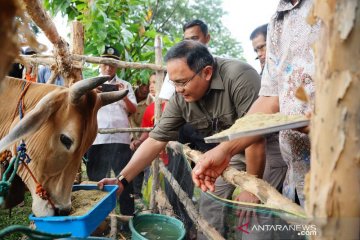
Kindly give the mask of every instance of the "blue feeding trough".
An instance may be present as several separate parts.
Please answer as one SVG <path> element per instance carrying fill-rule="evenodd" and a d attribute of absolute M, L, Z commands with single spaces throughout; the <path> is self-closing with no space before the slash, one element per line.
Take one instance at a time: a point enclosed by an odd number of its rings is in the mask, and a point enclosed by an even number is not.
<path fill-rule="evenodd" d="M 90 210 L 86 214 L 79 216 L 63 216 L 41 217 L 35 217 L 32 213 L 28 218 L 35 223 L 36 229 L 42 231 L 50 233 L 58 234 L 63 233 L 72 233 L 72 237 L 84 238 L 89 236 L 99 225 L 108 215 L 116 206 L 117 199 L 116 194 L 118 187 L 117 185 L 105 185 L 103 190 L 109 193 Z M 96 190 L 99 188 L 95 185 L 73 185 L 73 191 L 84 190 Z"/>

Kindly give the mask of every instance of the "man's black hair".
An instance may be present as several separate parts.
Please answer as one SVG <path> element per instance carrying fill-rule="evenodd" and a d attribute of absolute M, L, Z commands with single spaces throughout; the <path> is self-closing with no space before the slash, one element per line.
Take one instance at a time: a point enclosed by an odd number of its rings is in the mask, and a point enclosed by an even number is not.
<path fill-rule="evenodd" d="M 214 66 L 214 59 L 207 47 L 203 44 L 199 42 L 190 40 L 184 40 L 173 46 L 167 53 L 165 57 L 165 62 L 175 59 L 185 58 L 188 66 L 191 70 L 195 72 L 199 72 L 203 68 L 208 65 Z"/>
<path fill-rule="evenodd" d="M 196 19 L 191 21 L 190 21 L 184 24 L 183 27 L 183 31 L 184 33 L 186 29 L 196 26 L 199 26 L 201 30 L 205 37 L 208 33 L 208 27 L 202 20 Z"/>
<path fill-rule="evenodd" d="M 267 32 L 268 24 L 263 24 L 265 25 L 262 25 L 258 27 L 252 32 L 250 36 L 250 40 L 252 40 L 258 36 L 259 35 L 263 35 L 266 42 Z"/>

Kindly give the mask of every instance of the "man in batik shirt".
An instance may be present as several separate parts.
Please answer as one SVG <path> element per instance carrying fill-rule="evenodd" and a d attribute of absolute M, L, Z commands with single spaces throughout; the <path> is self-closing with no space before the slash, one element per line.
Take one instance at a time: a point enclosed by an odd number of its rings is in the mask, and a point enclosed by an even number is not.
<path fill-rule="evenodd" d="M 311 109 L 308 104 L 302 102 L 295 97 L 296 89 L 301 86 L 305 89 L 313 103 L 315 90 L 313 78 L 315 71 L 314 54 L 312 46 L 319 35 L 320 25 L 320 21 L 312 26 L 308 24 L 307 17 L 313 4 L 313 0 L 281 0 L 278 6 L 276 13 L 272 18 L 269 24 L 269 32 L 267 38 L 267 51 L 266 62 L 262 78 L 261 85 L 260 96 L 253 105 L 248 113 L 249 114 L 257 112 L 272 113 L 280 112 L 287 115 L 304 114 Z M 294 130 L 280 131 L 280 146 L 283 157 L 288 166 L 287 174 L 284 182 L 283 193 L 286 196 L 304 206 L 304 177 L 310 166 L 310 144 L 308 135 Z M 193 170 L 193 179 L 197 185 L 201 187 L 203 191 L 210 190 L 214 190 L 213 179 L 221 174 L 227 165 L 229 158 L 237 152 L 245 148 L 256 141 L 261 141 L 263 137 L 248 137 L 222 143 L 204 154 L 202 159 Z"/>

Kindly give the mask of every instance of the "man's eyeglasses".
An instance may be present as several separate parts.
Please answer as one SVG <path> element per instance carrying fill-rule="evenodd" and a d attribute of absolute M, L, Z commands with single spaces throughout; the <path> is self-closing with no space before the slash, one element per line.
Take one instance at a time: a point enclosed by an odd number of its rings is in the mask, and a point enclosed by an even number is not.
<path fill-rule="evenodd" d="M 195 76 L 199 74 L 202 70 L 203 68 L 200 69 L 200 70 L 196 72 L 193 76 L 188 79 L 184 81 L 178 82 L 174 82 L 176 81 L 170 80 L 170 82 L 176 87 L 181 88 L 185 88 L 188 83 L 192 80 L 193 80 Z"/>

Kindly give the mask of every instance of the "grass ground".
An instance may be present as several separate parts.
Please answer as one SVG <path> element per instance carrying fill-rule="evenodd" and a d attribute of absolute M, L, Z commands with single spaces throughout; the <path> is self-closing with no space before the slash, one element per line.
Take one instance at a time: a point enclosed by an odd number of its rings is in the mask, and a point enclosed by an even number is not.
<path fill-rule="evenodd" d="M 18 206 L 12 209 L 11 212 L 7 209 L 0 209 L 0 231 L 5 228 L 9 226 L 16 225 L 20 225 L 29 226 L 30 222 L 29 218 L 28 218 L 31 213 L 31 201 L 32 201 L 30 193 L 27 192 L 25 196 L 24 204 L 22 206 Z M 21 239 L 22 235 L 18 233 L 5 237 L 4 239 L 9 240 L 16 240 Z"/>

